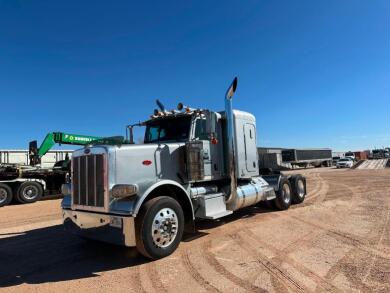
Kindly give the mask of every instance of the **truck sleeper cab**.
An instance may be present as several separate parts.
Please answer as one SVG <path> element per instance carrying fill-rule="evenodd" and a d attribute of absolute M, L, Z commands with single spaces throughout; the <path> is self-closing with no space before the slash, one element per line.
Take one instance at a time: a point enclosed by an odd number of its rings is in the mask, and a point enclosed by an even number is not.
<path fill-rule="evenodd" d="M 184 229 L 193 230 L 195 219 L 217 219 L 228 215 L 239 209 L 267 200 L 272 200 L 277 208 L 281 210 L 288 209 L 291 203 L 299 203 L 304 200 L 306 193 L 306 179 L 299 175 L 286 177 L 280 174 L 271 174 L 264 176 L 259 175 L 256 142 L 256 124 L 255 117 L 249 113 L 233 110 L 231 100 L 237 84 L 236 78 L 225 95 L 225 111 L 219 113 L 201 109 L 193 109 L 179 105 L 178 110 L 167 111 L 162 107 L 150 119 L 141 125 L 146 126 L 144 144 L 102 145 L 90 146 L 74 152 L 72 158 L 72 183 L 63 186 L 64 198 L 62 204 L 65 228 L 84 237 L 130 246 L 136 246 L 139 252 L 148 258 L 157 259 L 171 254 L 179 245 Z"/>

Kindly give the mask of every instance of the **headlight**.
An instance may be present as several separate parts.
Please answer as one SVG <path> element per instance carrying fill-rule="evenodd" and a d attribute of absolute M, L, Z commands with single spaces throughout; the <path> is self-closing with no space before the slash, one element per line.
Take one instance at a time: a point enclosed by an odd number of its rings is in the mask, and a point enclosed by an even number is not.
<path fill-rule="evenodd" d="M 138 186 L 135 184 L 117 184 L 112 188 L 112 192 L 111 193 L 113 198 L 123 198 L 131 196 L 136 195 L 138 191 Z"/>
<path fill-rule="evenodd" d="M 67 184 L 62 184 L 61 187 L 61 194 L 64 195 L 71 195 L 72 191 L 71 184 L 69 183 L 65 183 Z"/>

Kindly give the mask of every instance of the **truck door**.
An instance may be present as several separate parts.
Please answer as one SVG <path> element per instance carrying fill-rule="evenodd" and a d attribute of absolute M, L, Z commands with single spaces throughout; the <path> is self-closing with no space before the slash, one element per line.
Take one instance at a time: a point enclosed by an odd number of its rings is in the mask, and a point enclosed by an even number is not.
<path fill-rule="evenodd" d="M 256 139 L 256 135 L 255 126 L 252 124 L 247 123 L 245 124 L 244 125 L 244 133 L 245 147 L 245 151 L 246 167 L 248 172 L 257 172 L 257 154 Z"/>
<path fill-rule="evenodd" d="M 202 141 L 203 147 L 203 157 L 204 173 L 205 179 L 213 180 L 214 179 L 219 179 L 222 175 L 223 172 L 222 143 L 214 144 L 210 142 L 209 134 L 207 132 L 206 119 L 199 118 L 195 120 L 195 125 L 194 129 L 193 138 L 196 140 Z"/>

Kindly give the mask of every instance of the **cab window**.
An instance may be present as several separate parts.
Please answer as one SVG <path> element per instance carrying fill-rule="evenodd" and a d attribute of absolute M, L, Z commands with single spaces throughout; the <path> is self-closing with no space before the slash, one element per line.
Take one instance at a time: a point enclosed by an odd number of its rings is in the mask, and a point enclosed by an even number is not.
<path fill-rule="evenodd" d="M 208 138 L 208 136 L 206 128 L 206 119 L 197 119 L 195 122 L 195 131 L 194 138 L 200 140 L 207 140 Z"/>

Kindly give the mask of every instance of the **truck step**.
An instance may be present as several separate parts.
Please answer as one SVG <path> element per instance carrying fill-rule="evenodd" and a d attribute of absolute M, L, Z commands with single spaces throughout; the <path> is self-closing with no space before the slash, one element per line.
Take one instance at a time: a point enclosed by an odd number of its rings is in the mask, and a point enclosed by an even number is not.
<path fill-rule="evenodd" d="M 213 194 L 208 194 L 198 198 L 199 207 L 196 212 L 195 216 L 197 217 L 195 218 L 208 219 L 217 219 L 230 214 L 233 212 L 231 211 L 226 210 L 226 206 L 224 198 L 225 198 L 223 193 L 215 193 Z"/>
<path fill-rule="evenodd" d="M 201 217 L 204 219 L 211 219 L 213 220 L 218 219 L 231 214 L 234 212 L 230 210 L 227 210 L 214 214 Z"/>

